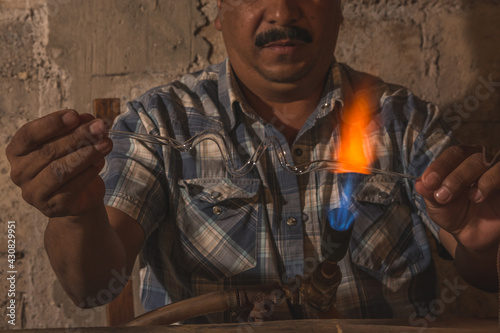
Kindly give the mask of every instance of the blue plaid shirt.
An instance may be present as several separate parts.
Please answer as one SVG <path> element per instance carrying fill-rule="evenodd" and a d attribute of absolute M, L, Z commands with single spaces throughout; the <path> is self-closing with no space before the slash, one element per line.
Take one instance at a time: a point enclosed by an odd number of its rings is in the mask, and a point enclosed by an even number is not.
<path fill-rule="evenodd" d="M 356 219 L 347 255 L 340 263 L 343 279 L 338 291 L 336 307 L 346 318 L 407 318 L 435 297 L 435 275 L 425 227 L 437 238 L 438 227 L 426 215 L 424 202 L 416 192 L 412 181 L 376 175 L 335 174 L 328 171 L 317 171 L 297 176 L 284 171 L 272 147 L 267 149 L 250 173 L 236 178 L 228 172 L 217 143 L 209 140 L 199 142 L 192 150 L 182 151 L 166 146 L 145 144 L 133 139 L 114 137 L 114 146 L 102 175 L 107 187 L 105 203 L 126 213 L 138 221 L 144 229 L 146 240 L 140 254 L 142 303 L 147 311 L 193 296 L 224 289 L 274 283 L 285 283 L 295 276 L 309 274 L 316 263 L 323 260 L 321 250 L 322 232 L 329 211 L 346 202 Z M 279 141 L 291 166 L 313 161 L 337 157 L 335 149 L 339 141 L 339 123 L 346 108 L 357 95 L 368 96 L 372 118 L 370 140 L 375 146 L 374 167 L 420 176 L 432 160 L 451 143 L 449 132 L 441 122 L 438 108 L 419 99 L 405 88 L 387 83 L 338 63 L 333 64 L 321 99 L 291 146 L 273 124 L 264 122 L 245 101 L 227 60 L 167 85 L 153 89 L 128 105 L 129 111 L 118 118 L 114 125 L 116 130 L 165 136 L 184 142 L 203 131 L 212 130 L 222 133 L 236 168 L 243 166 L 265 139 L 273 136 Z M 314 317 L 315 313 L 308 305 L 293 307 L 283 304 L 272 311 L 272 318 L 284 319 Z M 197 322 L 239 320 L 228 315 L 220 314 L 193 320 Z"/>

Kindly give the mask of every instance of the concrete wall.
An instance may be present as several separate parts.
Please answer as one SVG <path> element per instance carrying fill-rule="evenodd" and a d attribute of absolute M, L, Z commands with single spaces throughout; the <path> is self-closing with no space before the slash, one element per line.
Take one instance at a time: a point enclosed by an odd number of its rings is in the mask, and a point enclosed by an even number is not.
<path fill-rule="evenodd" d="M 165 83 L 187 72 L 224 59 L 222 39 L 211 23 L 216 15 L 215 0 L 0 0 L 0 152 L 4 150 L 14 132 L 27 120 L 66 107 L 91 113 L 91 101 L 96 98 L 119 97 L 123 104 L 154 86 Z M 498 53 L 500 42 L 500 1 L 446 0 L 439 1 L 345 0 L 345 20 L 336 57 L 356 68 L 379 75 L 386 80 L 411 87 L 419 96 L 436 102 L 447 111 L 449 121 L 464 142 L 485 144 L 495 151 L 500 148 L 500 88 L 495 88 L 485 97 L 485 89 L 477 90 L 483 79 L 500 80 L 500 59 Z M 9 166 L 2 152 L 0 156 L 0 275 L 0 311 L 3 319 L 8 298 L 5 275 L 7 270 L 6 232 L 8 219 L 16 221 L 17 268 L 16 295 L 18 328 L 66 327 L 104 325 L 103 310 L 79 310 L 68 300 L 54 276 L 43 248 L 43 234 L 47 219 L 22 201 L 20 192 L 9 180 Z M 428 310 L 430 320 L 438 313 L 442 316 L 496 316 L 498 308 L 497 296 L 482 293 L 469 286 L 452 303 L 436 302 L 445 306 Z M 438 259 L 440 288 L 445 288 L 447 282 L 465 284 L 457 276 L 451 263 Z M 9 327 L 2 318 L 0 328 Z"/>

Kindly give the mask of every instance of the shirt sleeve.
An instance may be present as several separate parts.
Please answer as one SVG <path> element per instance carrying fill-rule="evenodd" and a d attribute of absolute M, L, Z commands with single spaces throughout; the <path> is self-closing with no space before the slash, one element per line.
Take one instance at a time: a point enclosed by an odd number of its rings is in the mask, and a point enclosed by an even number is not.
<path fill-rule="evenodd" d="M 442 118 L 442 114 L 436 105 L 421 100 L 410 94 L 405 108 L 409 115 L 409 121 L 404 134 L 403 143 L 403 152 L 407 164 L 406 168 L 406 172 L 417 177 L 421 176 L 430 164 L 447 148 L 457 143 L 452 134 L 451 130 L 446 122 Z M 428 215 L 423 197 L 418 194 L 413 186 L 411 186 L 412 196 L 419 215 L 423 222 L 429 229 L 438 242 L 439 240 L 438 234 L 441 227 L 433 222 Z"/>
<path fill-rule="evenodd" d="M 106 158 L 106 165 L 101 174 L 106 186 L 106 191 L 104 199 L 105 205 L 116 208 L 125 213 L 140 223 L 147 237 L 157 228 L 159 221 L 163 220 L 167 214 L 168 204 L 168 190 L 163 155 L 161 146 L 156 146 L 138 141 L 138 140 L 126 137 L 111 135 L 114 144 L 112 152 Z M 158 130 L 154 120 L 146 111 L 143 105 L 139 100 L 128 104 L 128 112 L 118 117 L 113 126 L 113 130 L 136 133 L 149 134 L 157 134 Z"/>

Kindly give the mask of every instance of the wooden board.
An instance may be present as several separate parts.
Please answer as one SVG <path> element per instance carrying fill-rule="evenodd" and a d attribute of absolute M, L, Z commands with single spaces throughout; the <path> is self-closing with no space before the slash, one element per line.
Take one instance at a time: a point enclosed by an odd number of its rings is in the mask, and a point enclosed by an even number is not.
<path fill-rule="evenodd" d="M 115 118 L 120 114 L 120 100 L 117 98 L 109 98 L 105 99 L 95 99 L 93 105 L 94 103 L 94 115 L 98 118 L 103 119 L 110 126 Z"/>
<path fill-rule="evenodd" d="M 116 332 L 131 333 L 140 333 L 144 332 L 155 333 L 227 333 L 280 333 L 284 332 L 329 333 L 421 333 L 481 333 L 500 332 L 497 319 L 457 319 L 446 322 L 429 323 L 427 328 L 412 326 L 408 325 L 408 320 L 347 320 L 341 319 L 319 320 L 304 320 L 255 323 L 199 325 L 183 325 L 163 327 L 159 326 L 145 327 L 123 327 L 89 328 L 76 329 L 75 332 L 104 333 Z M 54 329 L 52 330 L 36 330 L 36 332 L 69 332 L 73 329 Z M 25 333 L 34 332 L 34 330 L 17 330 Z"/>

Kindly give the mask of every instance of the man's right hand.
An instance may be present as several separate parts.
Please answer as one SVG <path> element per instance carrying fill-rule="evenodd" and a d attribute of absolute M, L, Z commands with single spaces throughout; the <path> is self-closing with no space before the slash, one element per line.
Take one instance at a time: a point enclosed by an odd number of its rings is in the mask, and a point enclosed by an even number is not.
<path fill-rule="evenodd" d="M 6 154 L 11 166 L 11 180 L 21 188 L 23 199 L 49 217 L 76 216 L 85 215 L 97 208 L 103 208 L 104 184 L 98 174 L 104 165 L 104 157 L 112 150 L 112 142 L 107 135 L 107 129 L 105 123 L 89 114 L 79 114 L 72 110 L 65 110 L 56 112 L 26 124 L 16 132 L 6 150 Z"/>
<path fill-rule="evenodd" d="M 75 304 L 80 307 L 93 307 L 110 301 L 119 294 L 121 288 L 117 287 L 116 274 L 127 277 L 130 273 L 136 257 L 144 240 L 144 233 L 139 223 L 124 212 L 104 205 L 105 185 L 99 174 L 104 165 L 104 158 L 112 149 L 112 143 L 108 136 L 108 131 L 104 122 L 88 114 L 80 115 L 71 109 L 56 112 L 26 124 L 16 132 L 6 150 L 7 156 L 11 165 L 11 179 L 21 188 L 24 199 L 50 218 L 44 236 L 45 247 L 52 266 L 61 284 Z M 103 291 L 109 292 L 112 297 L 101 298 Z M 125 283 L 127 278 L 119 281 Z"/>

